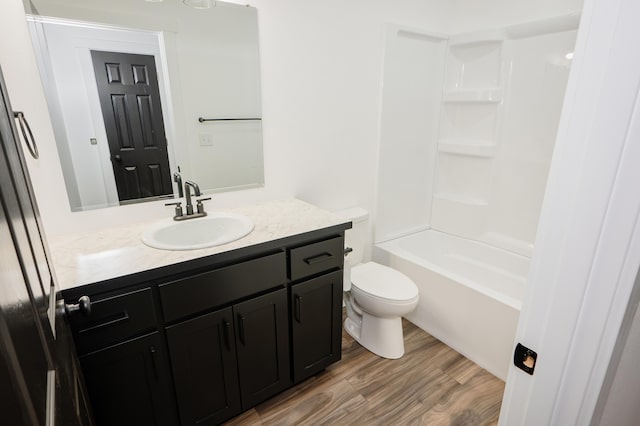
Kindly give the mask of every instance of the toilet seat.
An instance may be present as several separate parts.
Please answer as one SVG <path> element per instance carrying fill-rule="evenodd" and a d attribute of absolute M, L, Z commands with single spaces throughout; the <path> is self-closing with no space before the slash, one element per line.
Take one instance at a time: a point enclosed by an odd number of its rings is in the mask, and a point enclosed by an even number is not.
<path fill-rule="evenodd" d="M 373 262 L 368 262 L 353 267 L 351 272 L 352 292 L 355 287 L 357 292 L 364 293 L 371 297 L 375 298 L 388 303 L 411 302 L 417 299 L 419 292 L 417 287 L 411 279 L 402 273 L 389 267 Z"/>

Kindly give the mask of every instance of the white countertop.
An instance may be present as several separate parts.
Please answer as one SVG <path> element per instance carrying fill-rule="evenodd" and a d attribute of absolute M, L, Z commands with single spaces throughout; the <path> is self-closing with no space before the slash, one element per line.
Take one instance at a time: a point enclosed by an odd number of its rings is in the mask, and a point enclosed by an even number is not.
<path fill-rule="evenodd" d="M 60 236 L 49 240 L 54 269 L 59 285 L 59 291 L 131 274 L 245 247 L 346 223 L 348 220 L 309 204 L 295 199 L 288 200 L 267 202 L 244 207 L 222 210 L 247 216 L 255 223 L 254 230 L 246 236 L 231 243 L 204 249 L 180 251 L 170 251 L 151 248 L 143 244 L 140 239 L 142 232 L 157 222 L 146 222 L 82 234 Z"/>

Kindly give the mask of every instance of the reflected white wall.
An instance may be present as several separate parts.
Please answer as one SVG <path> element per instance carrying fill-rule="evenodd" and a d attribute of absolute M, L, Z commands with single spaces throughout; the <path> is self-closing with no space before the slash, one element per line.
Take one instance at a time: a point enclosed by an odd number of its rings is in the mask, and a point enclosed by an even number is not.
<path fill-rule="evenodd" d="M 159 46 L 159 51 L 166 60 L 166 70 L 157 67 L 160 75 L 165 70 L 171 89 L 163 98 L 163 108 L 172 172 L 179 166 L 184 178 L 198 182 L 202 191 L 219 191 L 259 186 L 264 183 L 264 174 L 261 123 L 248 121 L 200 123 L 197 118 L 262 118 L 257 18 L 255 9 L 222 4 L 211 10 L 196 10 L 174 2 L 155 3 L 122 1 L 116 2 L 94 2 L 88 5 L 71 0 L 33 0 L 35 11 L 42 15 L 162 32 L 164 45 Z M 81 207 L 87 209 L 119 204 L 110 199 L 106 202 L 91 195 L 100 191 L 84 191 L 81 184 L 80 193 Z M 96 180 L 99 176 L 91 176 L 93 158 L 90 151 L 86 159 L 87 177 L 78 181 Z M 125 52 L 134 52 L 125 45 L 112 50 Z M 83 38 L 82 28 L 71 27 L 79 32 L 76 38 Z M 76 159 L 73 167 L 80 167 L 81 161 Z M 72 210 L 76 207 L 72 198 Z M 45 35 L 44 46 L 48 46 Z M 62 62 L 56 57 L 52 61 Z"/>
<path fill-rule="evenodd" d="M 114 51 L 135 54 L 155 56 L 162 110 L 166 127 L 172 130 L 173 118 L 167 113 L 167 95 L 162 65 L 160 41 L 156 33 L 74 25 L 69 22 L 42 20 L 34 18 L 29 24 L 34 43 L 49 109 L 52 114 L 52 122 L 70 204 L 72 211 L 85 210 L 119 205 L 117 190 L 98 92 L 91 55 L 91 50 Z M 169 150 L 170 164 L 174 164 L 173 151 Z"/>

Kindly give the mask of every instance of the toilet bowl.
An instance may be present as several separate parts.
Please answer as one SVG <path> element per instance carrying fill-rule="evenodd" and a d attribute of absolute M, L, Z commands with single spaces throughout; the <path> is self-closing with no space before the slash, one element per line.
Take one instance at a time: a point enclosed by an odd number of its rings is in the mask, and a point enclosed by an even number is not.
<path fill-rule="evenodd" d="M 347 333 L 368 350 L 384 358 L 397 359 L 404 355 L 404 344 L 401 317 L 411 312 L 416 308 L 418 301 L 418 288 L 412 280 L 405 275 L 389 267 L 372 262 L 355 265 L 350 271 L 351 281 L 351 288 L 350 293 L 346 299 L 347 315 L 344 326 Z"/>
<path fill-rule="evenodd" d="M 418 302 L 418 288 L 409 277 L 389 267 L 373 262 L 365 262 L 365 249 L 370 243 L 370 232 L 367 225 L 368 212 L 360 207 L 355 207 L 335 213 L 352 222 L 352 229 L 345 231 L 345 244 L 352 250 L 344 250 L 348 254 L 344 263 L 344 274 L 343 291 L 347 314 L 344 326 L 347 333 L 368 350 L 384 358 L 396 359 L 404 356 L 404 344 L 401 318 L 415 309 Z"/>

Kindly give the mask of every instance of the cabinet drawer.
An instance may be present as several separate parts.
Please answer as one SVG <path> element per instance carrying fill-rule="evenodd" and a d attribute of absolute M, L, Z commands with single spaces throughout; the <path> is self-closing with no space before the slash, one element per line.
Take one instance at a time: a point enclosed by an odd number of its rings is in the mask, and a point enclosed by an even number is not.
<path fill-rule="evenodd" d="M 290 250 L 291 276 L 291 281 L 329 270 L 333 268 L 342 268 L 344 259 L 344 243 L 343 237 L 339 236 L 331 239 L 295 248 Z"/>
<path fill-rule="evenodd" d="M 74 333 L 77 349 L 81 355 L 113 344 L 145 331 L 151 330 L 156 327 L 156 319 L 151 289 L 147 288 L 124 294 L 100 299 L 92 299 L 91 314 L 87 317 L 79 315 L 74 315 L 68 320 Z"/>
<path fill-rule="evenodd" d="M 161 303 L 165 320 L 169 322 L 193 314 L 215 308 L 242 298 L 282 285 L 286 283 L 286 258 L 284 252 L 280 252 L 267 256 L 166 283 L 159 286 Z"/>

